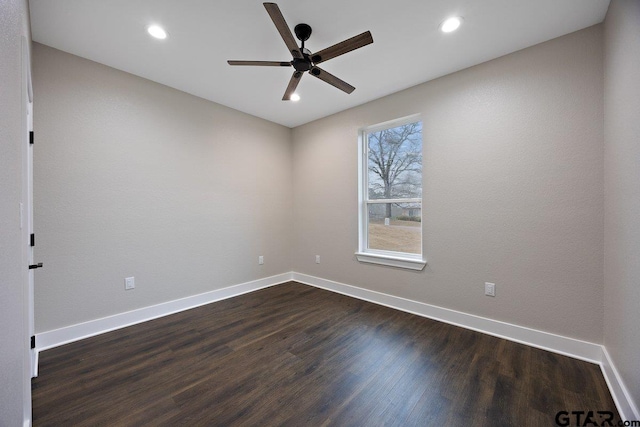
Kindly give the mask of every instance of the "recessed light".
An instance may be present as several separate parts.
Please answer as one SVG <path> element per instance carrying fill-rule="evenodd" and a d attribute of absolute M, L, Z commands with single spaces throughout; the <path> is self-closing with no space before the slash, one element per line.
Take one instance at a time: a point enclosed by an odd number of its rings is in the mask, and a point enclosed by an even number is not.
<path fill-rule="evenodd" d="M 147 32 L 153 37 L 159 39 L 166 39 L 167 35 L 166 31 L 161 27 L 157 25 L 151 25 L 147 28 Z"/>
<path fill-rule="evenodd" d="M 441 26 L 440 27 L 441 31 L 447 33 L 452 32 L 459 28 L 462 22 L 462 18 L 460 17 L 451 17 L 442 22 Z"/>
<path fill-rule="evenodd" d="M 290 96 L 290 100 L 294 102 L 296 102 L 300 100 L 300 96 L 296 93 L 294 93 Z"/>

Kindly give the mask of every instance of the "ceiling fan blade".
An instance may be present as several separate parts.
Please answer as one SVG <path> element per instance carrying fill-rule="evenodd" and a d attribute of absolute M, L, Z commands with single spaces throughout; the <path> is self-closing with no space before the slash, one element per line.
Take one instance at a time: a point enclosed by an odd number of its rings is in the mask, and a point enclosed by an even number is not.
<path fill-rule="evenodd" d="M 328 60 L 367 45 L 373 43 L 373 39 L 369 30 L 363 33 L 343 41 L 320 51 L 311 56 L 312 61 L 317 64 Z"/>
<path fill-rule="evenodd" d="M 313 67 L 309 72 L 310 74 L 343 91 L 349 94 L 355 90 L 355 87 L 352 86 L 340 79 L 318 67 Z"/>
<path fill-rule="evenodd" d="M 291 62 L 269 61 L 254 61 L 232 60 L 228 60 L 228 65 L 239 66 L 278 66 L 287 67 L 291 66 Z"/>
<path fill-rule="evenodd" d="M 284 95 L 282 99 L 283 101 L 287 101 L 290 100 L 291 96 L 295 91 L 302 77 L 303 73 L 300 71 L 295 71 L 292 76 L 290 80 Z"/>
<path fill-rule="evenodd" d="M 271 18 L 285 43 L 294 58 L 304 58 L 299 48 L 296 41 L 293 36 L 290 29 L 285 20 L 277 4 L 273 3 L 263 3 L 264 6 Z"/>

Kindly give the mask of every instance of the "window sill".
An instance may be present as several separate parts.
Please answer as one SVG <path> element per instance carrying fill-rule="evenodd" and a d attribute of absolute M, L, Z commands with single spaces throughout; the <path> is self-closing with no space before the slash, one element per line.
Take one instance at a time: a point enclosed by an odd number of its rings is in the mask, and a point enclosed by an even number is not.
<path fill-rule="evenodd" d="M 355 255 L 360 262 L 377 264 L 413 270 L 423 270 L 426 264 L 426 261 L 418 258 L 407 258 L 403 257 L 369 253 L 356 252 Z"/>

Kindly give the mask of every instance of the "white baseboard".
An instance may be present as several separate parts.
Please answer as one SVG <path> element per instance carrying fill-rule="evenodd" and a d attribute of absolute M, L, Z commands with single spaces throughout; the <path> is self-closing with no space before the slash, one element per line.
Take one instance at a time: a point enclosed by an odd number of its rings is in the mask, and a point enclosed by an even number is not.
<path fill-rule="evenodd" d="M 601 368 L 613 399 L 623 420 L 640 420 L 640 413 L 617 370 L 605 347 L 602 347 L 603 355 L 601 364 Z"/>
<path fill-rule="evenodd" d="M 339 293 L 406 312 L 502 338 L 594 363 L 600 363 L 602 352 L 600 345 L 533 329 L 428 304 L 361 288 L 300 273 L 293 273 L 293 280 L 305 284 Z"/>
<path fill-rule="evenodd" d="M 289 272 L 189 297 L 135 310 L 42 333 L 36 335 L 36 349 L 40 351 L 150 320 L 290 281 L 295 281 L 435 320 L 582 360 L 600 365 L 605 379 L 621 417 L 625 420 L 640 420 L 638 410 L 604 346 L 597 344 L 457 311 L 333 281 L 295 272 Z"/>
<path fill-rule="evenodd" d="M 31 377 L 33 378 L 38 376 L 38 371 L 39 355 L 39 351 L 34 349 L 36 351 L 32 351 L 30 352 L 31 360 L 31 369 L 32 367 L 31 373 Z"/>
<path fill-rule="evenodd" d="M 432 319 L 542 349 L 600 365 L 603 374 L 619 413 L 623 420 L 639 420 L 640 416 L 637 408 L 603 345 L 597 344 L 478 316 L 361 288 L 300 273 L 293 272 L 292 280 L 316 287 Z"/>
<path fill-rule="evenodd" d="M 289 272 L 228 287 L 192 296 L 102 318 L 41 333 L 36 334 L 36 351 L 41 351 L 86 338 L 179 312 L 221 300 L 237 296 L 292 280 L 292 273 Z"/>

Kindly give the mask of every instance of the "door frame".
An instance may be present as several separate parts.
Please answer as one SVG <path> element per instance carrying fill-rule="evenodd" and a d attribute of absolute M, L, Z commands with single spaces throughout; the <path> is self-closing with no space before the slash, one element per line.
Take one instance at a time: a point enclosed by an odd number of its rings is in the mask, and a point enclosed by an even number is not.
<path fill-rule="evenodd" d="M 23 413 L 24 425 L 31 425 L 32 413 L 31 379 L 37 367 L 37 350 L 30 348 L 30 338 L 34 332 L 34 300 L 33 295 L 34 271 L 27 268 L 33 262 L 33 249 L 30 244 L 30 235 L 33 231 L 33 153 L 30 141 L 30 131 L 33 125 L 33 111 L 32 107 L 33 97 L 31 66 L 31 44 L 29 36 L 23 35 L 21 39 L 21 60 L 22 82 L 21 97 L 22 133 L 21 137 L 22 153 L 22 193 L 20 207 L 20 227 L 22 231 L 22 265 L 26 270 L 23 274 L 23 310 L 24 330 L 26 341 L 24 345 L 24 374 L 23 397 Z"/>
<path fill-rule="evenodd" d="M 33 153 L 34 145 L 27 141 L 27 201 L 26 199 L 27 234 L 30 236 L 35 233 L 34 228 L 33 178 Z M 35 302 L 34 293 L 35 273 L 35 269 L 29 269 L 29 280 L 27 292 L 28 316 L 28 329 L 29 337 L 35 337 Z M 30 132 L 33 132 L 33 98 L 30 73 L 28 71 L 27 98 L 27 138 L 30 138 Z M 38 352 L 35 346 L 30 349 L 30 370 L 32 378 L 37 376 L 38 370 Z M 29 264 L 35 264 L 35 259 L 34 254 L 35 248 L 30 242 L 28 248 L 28 260 Z"/>

